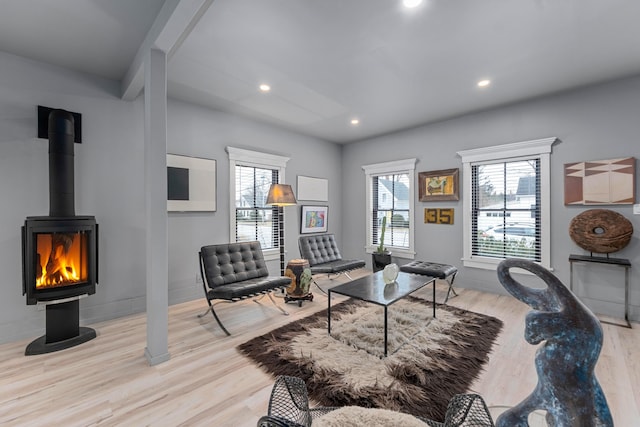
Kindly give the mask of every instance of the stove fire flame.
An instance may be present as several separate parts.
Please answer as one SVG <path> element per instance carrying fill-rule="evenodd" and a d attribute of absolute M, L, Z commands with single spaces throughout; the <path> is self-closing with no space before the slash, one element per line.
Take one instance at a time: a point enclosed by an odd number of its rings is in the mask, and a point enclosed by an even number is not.
<path fill-rule="evenodd" d="M 36 289 L 59 287 L 76 284 L 87 280 L 87 270 L 86 237 L 85 233 L 80 232 L 76 233 L 58 233 L 38 234 L 37 241 L 37 262 Z"/>

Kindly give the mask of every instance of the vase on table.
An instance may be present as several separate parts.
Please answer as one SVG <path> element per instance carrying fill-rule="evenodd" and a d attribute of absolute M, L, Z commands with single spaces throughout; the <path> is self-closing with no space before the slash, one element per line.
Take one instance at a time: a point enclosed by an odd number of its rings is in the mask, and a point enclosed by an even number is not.
<path fill-rule="evenodd" d="M 394 283 L 397 277 L 399 272 L 399 268 L 397 264 L 393 263 L 386 265 L 383 270 L 383 279 L 385 283 L 386 284 L 390 284 Z"/>

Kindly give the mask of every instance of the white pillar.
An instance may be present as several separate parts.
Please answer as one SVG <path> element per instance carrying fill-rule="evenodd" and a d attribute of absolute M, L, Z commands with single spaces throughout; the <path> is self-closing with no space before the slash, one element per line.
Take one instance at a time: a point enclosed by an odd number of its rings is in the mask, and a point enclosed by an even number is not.
<path fill-rule="evenodd" d="M 166 153 L 167 149 L 167 109 L 166 56 L 165 52 L 151 48 L 145 60 L 144 110 L 145 114 L 145 206 L 146 230 L 146 298 L 147 322 L 147 346 L 144 353 L 150 365 L 156 365 L 169 359 L 168 346 L 168 270 L 167 191 Z"/>

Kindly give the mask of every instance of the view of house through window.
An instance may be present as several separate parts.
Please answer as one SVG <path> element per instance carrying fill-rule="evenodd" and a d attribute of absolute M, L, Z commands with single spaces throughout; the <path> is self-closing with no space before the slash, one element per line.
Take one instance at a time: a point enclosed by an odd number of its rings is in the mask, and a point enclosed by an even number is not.
<path fill-rule="evenodd" d="M 408 172 L 396 174 L 382 175 L 372 177 L 372 225 L 372 237 L 371 241 L 377 246 L 380 242 L 379 238 L 381 234 L 382 218 L 387 217 L 384 247 L 393 247 L 410 248 L 410 180 Z"/>
<path fill-rule="evenodd" d="M 472 173 L 472 255 L 500 258 L 517 257 L 537 261 L 541 261 L 540 159 L 535 158 L 515 161 L 473 165 L 471 169 Z"/>
<path fill-rule="evenodd" d="M 274 220 L 277 221 L 277 208 L 265 204 L 271 183 L 278 183 L 278 170 L 247 166 L 237 165 L 235 169 L 235 203 L 236 225 L 236 242 L 259 240 L 263 249 L 269 249 L 278 247 L 278 235 L 274 231 Z"/>

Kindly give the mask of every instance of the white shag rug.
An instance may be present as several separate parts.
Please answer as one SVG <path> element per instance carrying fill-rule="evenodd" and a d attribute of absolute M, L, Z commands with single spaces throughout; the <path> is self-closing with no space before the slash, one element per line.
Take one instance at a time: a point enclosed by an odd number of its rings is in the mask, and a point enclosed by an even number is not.
<path fill-rule="evenodd" d="M 332 326 L 331 337 L 327 332 L 327 309 L 281 327 L 238 346 L 241 353 L 249 357 L 270 374 L 295 376 L 304 380 L 313 405 L 330 406 L 353 406 L 390 409 L 439 421 L 443 419 L 448 402 L 453 395 L 466 392 L 473 380 L 478 376 L 503 322 L 495 318 L 445 305 L 438 305 L 435 320 L 432 316 L 431 302 L 410 296 L 388 306 L 388 357 L 384 357 L 384 316 L 382 307 L 360 301 L 349 300 L 332 307 Z"/>
<path fill-rule="evenodd" d="M 401 427 L 424 427 L 429 425 L 411 415 L 385 409 L 369 408 L 365 408 L 354 406 L 346 406 L 330 412 L 319 418 L 313 421 L 313 427 Z"/>

